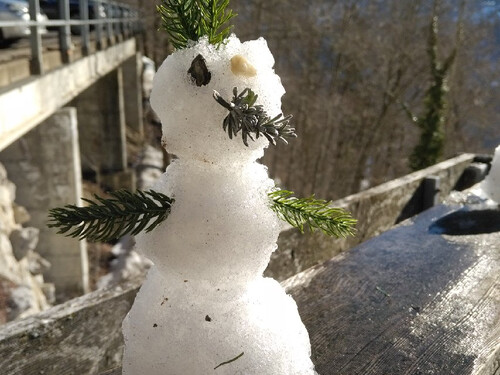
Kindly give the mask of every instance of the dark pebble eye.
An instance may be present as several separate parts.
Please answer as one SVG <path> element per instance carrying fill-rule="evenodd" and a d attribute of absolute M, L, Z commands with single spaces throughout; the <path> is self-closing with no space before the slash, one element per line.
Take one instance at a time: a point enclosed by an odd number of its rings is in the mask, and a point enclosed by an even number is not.
<path fill-rule="evenodd" d="M 211 78 L 211 74 L 208 70 L 206 65 L 206 61 L 203 56 L 200 54 L 194 58 L 188 71 L 188 74 L 190 74 L 194 83 L 199 87 L 206 85 L 210 82 Z"/>

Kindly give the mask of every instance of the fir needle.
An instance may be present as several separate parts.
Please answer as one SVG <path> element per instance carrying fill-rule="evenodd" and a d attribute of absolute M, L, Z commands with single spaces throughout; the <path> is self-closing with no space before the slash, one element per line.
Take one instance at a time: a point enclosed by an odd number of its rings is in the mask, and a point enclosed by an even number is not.
<path fill-rule="evenodd" d="M 214 370 L 215 370 L 220 367 L 224 365 L 228 364 L 237 360 L 244 355 L 244 352 L 241 353 L 237 356 L 232 359 L 229 360 L 221 363 L 214 368 Z"/>

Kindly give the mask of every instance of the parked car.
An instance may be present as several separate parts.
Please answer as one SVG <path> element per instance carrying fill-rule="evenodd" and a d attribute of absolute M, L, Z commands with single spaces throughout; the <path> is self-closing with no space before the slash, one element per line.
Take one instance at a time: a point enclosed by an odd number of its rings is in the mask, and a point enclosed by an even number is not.
<path fill-rule="evenodd" d="M 59 0 L 40 0 L 39 2 L 41 8 L 50 19 L 61 19 L 59 8 Z M 88 0 L 88 13 L 89 19 L 93 19 L 97 18 L 96 15 L 99 15 L 99 18 L 106 18 L 106 12 L 105 7 L 102 2 L 97 8 L 97 1 Z M 79 0 L 69 0 L 70 19 L 80 19 L 80 4 Z M 96 13 L 96 8 L 98 9 Z"/>
<path fill-rule="evenodd" d="M 0 21 L 19 21 L 19 25 L 15 26 L 4 27 L 0 26 L 0 44 L 8 43 L 30 35 L 30 29 L 27 23 L 30 21 L 29 8 L 28 2 L 25 0 L 0 0 Z M 47 16 L 41 12 L 37 16 L 37 20 L 42 22 L 47 20 Z M 46 27 L 41 27 L 39 31 L 43 34 L 47 32 Z"/>

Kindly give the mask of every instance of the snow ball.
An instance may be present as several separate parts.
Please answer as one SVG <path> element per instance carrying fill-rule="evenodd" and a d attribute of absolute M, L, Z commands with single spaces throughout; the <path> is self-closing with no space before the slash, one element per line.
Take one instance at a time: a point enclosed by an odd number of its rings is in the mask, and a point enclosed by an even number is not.
<path fill-rule="evenodd" d="M 170 164 L 163 178 L 154 186 L 154 190 L 167 194 L 175 199 L 171 212 L 167 220 L 150 233 L 142 233 L 137 236 L 137 248 L 157 265 L 166 271 L 176 273 L 181 278 L 207 280 L 215 284 L 233 283 L 240 284 L 261 276 L 269 261 L 270 254 L 277 248 L 276 241 L 281 228 L 281 222 L 273 211 L 269 209 L 270 201 L 267 194 L 275 185 L 268 176 L 266 167 L 254 162 L 239 168 L 228 169 L 216 164 L 189 162 L 179 158 Z"/>
<path fill-rule="evenodd" d="M 152 107 L 162 121 L 164 138 L 167 151 L 181 158 L 186 157 L 208 162 L 223 163 L 227 165 L 244 163 L 248 160 L 255 160 L 263 155 L 263 151 L 269 142 L 262 136 L 253 143 L 250 139 L 248 147 L 243 144 L 240 133 L 232 139 L 222 130 L 223 120 L 229 112 L 213 99 L 213 91 L 216 90 L 228 102 L 232 100 L 234 87 L 238 87 L 238 94 L 246 88 L 252 89 L 258 96 L 257 104 L 262 105 L 271 118 L 281 113 L 281 97 L 285 92 L 279 77 L 273 70 L 274 59 L 264 38 L 242 43 L 233 34 L 224 45 L 217 47 L 210 45 L 205 37 L 188 48 L 176 51 L 165 60 L 155 76 L 150 100 Z M 210 76 L 209 83 L 198 87 L 188 72 L 194 60 L 199 54 L 203 57 Z M 246 60 L 255 70 L 256 74 L 236 75 L 231 70 L 231 59 L 238 55 Z"/>
<path fill-rule="evenodd" d="M 170 275 L 163 275 L 153 268 L 138 295 L 131 311 L 124 323 L 125 345 L 123 368 L 125 375 L 147 374 L 152 375 L 177 374 L 204 375 L 208 374 L 237 375 L 316 375 L 311 359 L 308 333 L 300 320 L 296 304 L 290 296 L 286 295 L 281 287 L 275 280 L 262 278 L 249 284 L 247 290 L 240 290 L 239 295 L 228 294 L 223 290 L 209 289 L 201 290 L 188 282 L 178 281 Z M 130 332 L 135 323 L 141 328 Z M 136 354 L 132 361 L 131 352 Z"/>

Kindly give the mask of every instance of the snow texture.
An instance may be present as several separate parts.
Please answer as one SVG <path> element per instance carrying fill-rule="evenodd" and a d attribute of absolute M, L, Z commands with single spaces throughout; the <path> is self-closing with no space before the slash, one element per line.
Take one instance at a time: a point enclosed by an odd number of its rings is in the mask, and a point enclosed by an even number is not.
<path fill-rule="evenodd" d="M 233 87 L 238 87 L 238 93 L 248 86 L 259 95 L 258 101 L 271 116 L 281 113 L 281 97 L 285 91 L 273 69 L 274 59 L 264 39 L 242 43 L 232 35 L 226 44 L 217 49 L 203 40 L 168 57 L 155 76 L 151 98 L 152 106 L 162 120 L 166 149 L 177 156 L 153 188 L 176 199 L 167 220 L 153 231 L 137 237 L 137 249 L 154 262 L 130 312 L 124 321 L 123 328 L 126 343 L 123 362 L 123 373 L 129 375 L 204 375 L 208 374 L 311 375 L 316 374 L 310 358 L 310 346 L 308 334 L 299 316 L 295 302 L 276 281 L 261 276 L 275 247 L 282 224 L 270 209 L 267 194 L 274 186 L 265 167 L 256 162 L 269 142 L 263 137 L 245 147 L 240 138 L 230 140 L 222 128 L 223 118 L 229 113 L 212 98 L 215 89 L 227 100 L 231 100 Z M 212 78 L 209 85 L 197 87 L 187 72 L 193 59 L 199 54 L 204 57 Z M 258 72 L 253 78 L 232 74 L 229 60 L 236 55 L 242 55 Z"/>
<path fill-rule="evenodd" d="M 492 161 L 491 168 L 487 176 L 481 185 L 481 187 L 485 194 L 491 199 L 500 205 L 500 144 L 495 150 L 494 156 Z"/>

